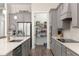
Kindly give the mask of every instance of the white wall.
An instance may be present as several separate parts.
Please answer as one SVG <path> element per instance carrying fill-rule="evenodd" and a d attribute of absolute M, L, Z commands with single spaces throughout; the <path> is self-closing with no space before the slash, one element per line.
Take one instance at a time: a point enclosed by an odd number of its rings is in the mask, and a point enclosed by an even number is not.
<path fill-rule="evenodd" d="M 69 39 L 75 40 L 79 41 L 79 28 L 73 28 L 70 30 L 65 30 L 64 33 L 64 38 Z"/>

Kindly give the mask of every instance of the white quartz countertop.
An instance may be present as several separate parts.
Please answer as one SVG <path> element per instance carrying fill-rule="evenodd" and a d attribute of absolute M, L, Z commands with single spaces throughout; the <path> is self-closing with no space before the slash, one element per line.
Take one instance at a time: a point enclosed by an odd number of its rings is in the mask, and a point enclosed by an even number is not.
<path fill-rule="evenodd" d="M 63 45 L 68 48 L 74 52 L 79 55 L 79 43 L 64 43 Z"/>
<path fill-rule="evenodd" d="M 53 36 L 51 37 L 53 38 L 66 47 L 74 52 L 79 55 L 79 43 L 63 43 L 57 40 L 57 37 Z"/>
<path fill-rule="evenodd" d="M 15 39 L 22 39 L 22 41 L 20 42 L 8 42 L 6 38 L 0 39 L 0 55 L 5 56 L 12 51 L 14 50 L 12 49 L 15 49 L 17 47 L 30 38 L 30 36 L 26 37 L 12 37 Z"/>

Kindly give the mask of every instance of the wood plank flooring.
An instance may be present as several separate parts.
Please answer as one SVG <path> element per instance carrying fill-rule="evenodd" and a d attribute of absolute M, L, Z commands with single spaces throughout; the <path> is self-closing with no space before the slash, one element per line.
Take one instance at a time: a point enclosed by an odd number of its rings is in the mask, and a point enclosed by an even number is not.
<path fill-rule="evenodd" d="M 42 45 L 37 45 L 35 49 L 33 50 L 31 50 L 31 56 L 53 56 L 52 52 L 50 50 L 46 49 L 47 48 Z"/>

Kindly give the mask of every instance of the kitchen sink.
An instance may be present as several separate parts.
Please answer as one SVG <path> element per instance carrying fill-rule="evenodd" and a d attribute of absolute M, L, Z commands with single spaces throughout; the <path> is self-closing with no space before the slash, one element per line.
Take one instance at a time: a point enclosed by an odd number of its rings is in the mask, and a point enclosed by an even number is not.
<path fill-rule="evenodd" d="M 9 42 L 21 42 L 23 40 L 12 40 Z"/>
<path fill-rule="evenodd" d="M 61 42 L 66 43 L 79 43 L 79 41 L 77 41 L 70 39 L 57 39 Z"/>

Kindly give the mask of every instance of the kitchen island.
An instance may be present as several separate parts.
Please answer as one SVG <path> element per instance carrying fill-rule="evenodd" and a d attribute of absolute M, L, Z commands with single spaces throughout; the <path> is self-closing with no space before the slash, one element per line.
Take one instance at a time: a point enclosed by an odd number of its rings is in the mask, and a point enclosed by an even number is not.
<path fill-rule="evenodd" d="M 13 53 L 13 50 L 17 48 L 17 47 L 21 45 L 22 47 L 23 45 L 22 44 L 28 41 L 29 39 L 30 41 L 30 36 L 26 37 L 12 37 L 15 39 L 21 39 L 23 41 L 17 42 L 9 42 L 7 39 L 7 38 L 0 39 L 0 56 L 10 56 L 11 55 L 12 57 Z M 29 43 L 30 43 L 30 42 L 29 41 Z"/>

